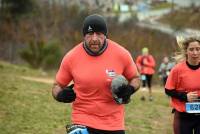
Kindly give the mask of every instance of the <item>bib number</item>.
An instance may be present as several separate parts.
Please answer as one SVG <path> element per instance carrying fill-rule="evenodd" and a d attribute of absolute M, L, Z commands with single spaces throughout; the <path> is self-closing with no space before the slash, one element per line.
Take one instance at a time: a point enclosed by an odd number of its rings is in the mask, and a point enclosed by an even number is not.
<path fill-rule="evenodd" d="M 188 102 L 190 103 L 186 103 L 186 112 L 189 113 L 200 113 L 200 102 Z"/>
<path fill-rule="evenodd" d="M 146 80 L 146 75 L 141 75 L 141 80 Z"/>

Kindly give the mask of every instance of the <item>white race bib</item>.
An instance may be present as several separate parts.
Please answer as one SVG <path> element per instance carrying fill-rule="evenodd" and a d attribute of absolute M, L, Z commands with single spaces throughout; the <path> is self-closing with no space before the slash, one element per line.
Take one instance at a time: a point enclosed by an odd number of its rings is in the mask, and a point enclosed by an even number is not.
<path fill-rule="evenodd" d="M 189 113 L 200 113 L 200 102 L 189 102 L 185 104 L 186 108 L 186 112 Z"/>

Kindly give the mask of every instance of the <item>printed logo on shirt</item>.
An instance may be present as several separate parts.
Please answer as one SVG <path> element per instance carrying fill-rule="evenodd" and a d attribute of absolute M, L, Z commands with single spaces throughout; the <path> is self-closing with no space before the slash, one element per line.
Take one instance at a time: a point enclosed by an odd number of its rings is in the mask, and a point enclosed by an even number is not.
<path fill-rule="evenodd" d="M 114 69 L 106 69 L 106 73 L 108 77 L 112 77 L 112 78 L 116 76 L 116 71 L 115 73 Z"/>

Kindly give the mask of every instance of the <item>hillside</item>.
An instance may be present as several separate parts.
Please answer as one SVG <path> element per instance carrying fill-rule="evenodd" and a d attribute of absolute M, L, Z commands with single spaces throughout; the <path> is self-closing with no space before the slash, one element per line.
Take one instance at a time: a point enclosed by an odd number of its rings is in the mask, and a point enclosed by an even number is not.
<path fill-rule="evenodd" d="M 52 84 L 46 84 L 42 82 L 29 81 L 21 78 L 21 76 L 29 76 L 37 78 L 42 78 L 43 76 L 41 71 L 33 70 L 23 67 L 16 66 L 2 62 L 0 62 L 0 96 L 1 94 L 0 101 L 0 124 L 1 134 L 9 134 L 13 133 L 18 134 L 35 134 L 33 133 L 42 134 L 46 134 L 53 133 L 57 134 L 64 133 L 64 127 L 65 123 L 70 119 L 68 114 L 69 110 L 66 105 L 61 104 L 54 101 L 51 95 L 51 90 Z"/>
<path fill-rule="evenodd" d="M 196 29 L 200 30 L 200 7 L 191 6 L 191 7 L 186 8 L 182 8 L 178 10 L 175 10 L 169 14 L 166 15 L 162 17 L 159 21 L 163 22 L 161 23 L 166 23 L 170 25 L 176 29 L 189 28 Z"/>
<path fill-rule="evenodd" d="M 62 104 L 57 102 L 52 98 L 51 94 L 51 90 L 52 84 L 48 84 L 44 82 L 36 81 L 34 79 L 38 78 L 42 79 L 53 78 L 46 75 L 44 76 L 41 71 L 29 69 L 29 68 L 13 65 L 4 62 L 0 62 L 0 104 L 0 124 L 1 134 L 9 134 L 13 133 L 18 134 L 64 134 L 66 124 L 69 124 L 70 120 L 70 105 L 66 104 Z M 127 134 L 132 134 L 136 133 L 145 134 L 157 134 L 161 132 L 164 134 L 171 134 L 172 132 L 171 122 L 172 118 L 171 109 L 169 106 L 169 101 L 168 97 L 164 95 L 162 88 L 154 85 L 154 95 L 155 97 L 153 102 L 145 101 L 146 102 L 139 101 L 142 94 L 148 93 L 143 91 L 138 91 L 132 98 L 132 102 L 126 106 L 126 118 L 125 120 L 126 124 Z M 21 76 L 31 77 L 34 78 L 33 80 L 29 79 L 29 80 L 22 79 Z"/>
<path fill-rule="evenodd" d="M 17 21 L 12 18 L 8 19 L 2 17 L 2 23 L 0 26 L 0 59 L 14 63 L 22 64 L 25 60 L 21 57 L 30 57 L 28 56 L 22 56 L 20 52 L 24 51 L 28 48 L 33 48 L 28 53 L 34 55 L 34 59 L 38 59 L 42 62 L 33 62 L 34 63 L 43 64 L 40 67 L 45 64 L 41 59 L 46 57 L 49 62 L 46 66 L 50 68 L 53 65 L 57 66 L 60 62 L 58 59 L 56 54 L 48 56 L 42 52 L 39 46 L 44 46 L 44 48 L 51 45 L 54 46 L 51 53 L 60 53 L 63 55 L 73 47 L 79 43 L 83 40 L 82 29 L 82 24 L 83 20 L 87 15 L 96 13 L 103 14 L 101 11 L 91 11 L 87 9 L 84 10 L 80 7 L 76 5 L 67 7 L 59 5 L 52 6 L 44 3 L 37 3 L 40 5 L 36 11 L 18 18 Z M 130 20 L 128 20 L 124 23 L 119 23 L 119 16 L 114 16 L 106 17 L 107 22 L 108 26 L 108 37 L 114 41 L 127 48 L 135 59 L 141 52 L 142 47 L 147 47 L 150 49 L 150 53 L 154 56 L 157 62 L 157 65 L 159 65 L 163 56 L 167 55 L 171 56 L 177 47 L 174 37 L 164 33 L 158 31 L 142 28 L 141 28 L 136 25 L 137 21 L 134 17 Z M 62 50 L 55 49 L 59 47 Z M 51 62 L 56 61 L 53 63 Z"/>

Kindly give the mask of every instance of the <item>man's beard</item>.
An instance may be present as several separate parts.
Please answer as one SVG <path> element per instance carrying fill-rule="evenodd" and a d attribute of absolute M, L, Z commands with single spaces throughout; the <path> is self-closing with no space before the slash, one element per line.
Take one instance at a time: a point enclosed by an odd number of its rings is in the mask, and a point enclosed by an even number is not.
<path fill-rule="evenodd" d="M 89 41 L 88 45 L 89 49 L 90 49 L 95 52 L 97 52 L 102 48 L 103 44 L 100 44 L 102 43 L 98 40 L 94 41 Z"/>
<path fill-rule="evenodd" d="M 108 45 L 107 44 L 106 39 L 105 39 L 103 44 L 101 46 L 101 42 L 99 41 L 91 41 L 87 43 L 88 42 L 84 41 L 83 46 L 86 51 L 89 55 L 96 56 L 97 56 L 103 53 L 106 49 Z M 92 45 L 94 45 L 94 49 L 93 50 L 91 50 Z M 95 48 L 95 45 L 97 45 L 97 47 Z M 94 50 L 95 49 L 97 50 L 94 51 Z"/>

